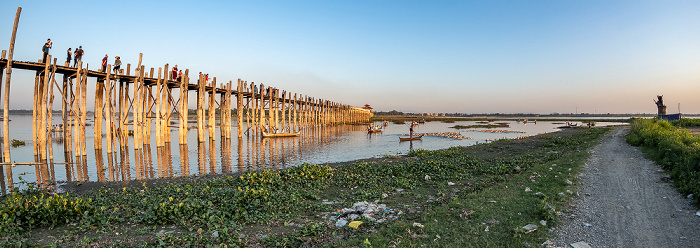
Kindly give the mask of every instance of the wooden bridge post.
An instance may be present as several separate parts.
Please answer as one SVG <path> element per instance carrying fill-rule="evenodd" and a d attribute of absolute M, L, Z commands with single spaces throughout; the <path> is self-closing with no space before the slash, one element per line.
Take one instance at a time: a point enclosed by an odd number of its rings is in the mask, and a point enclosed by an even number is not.
<path fill-rule="evenodd" d="M 22 8 L 18 6 L 14 22 L 8 54 L 8 60 L 6 72 L 5 83 L 3 107 L 3 160 L 7 162 L 11 161 L 10 151 L 9 120 L 9 101 L 10 93 L 11 71 L 13 63 L 13 56 L 14 46 L 19 19 Z M 12 188 L 11 166 L 6 166 L 9 189 L 13 189 Z"/>
<path fill-rule="evenodd" d="M 204 99 L 205 81 L 205 77 L 201 75 L 199 77 L 197 91 L 197 133 L 198 141 L 199 143 L 204 142 L 204 111 L 203 107 Z"/>
<path fill-rule="evenodd" d="M 216 95 L 215 93 L 216 89 L 216 77 L 213 77 L 212 82 L 209 86 L 211 87 L 211 90 L 208 95 L 209 95 L 208 102 L 208 122 L 209 140 L 215 140 L 215 121 L 216 109 L 215 105 Z"/>
<path fill-rule="evenodd" d="M 113 141 L 112 136 L 113 134 L 112 129 L 114 121 L 112 117 L 112 102 L 111 98 L 112 94 L 111 66 L 108 64 L 107 67 L 106 84 L 104 85 L 105 89 L 104 93 L 106 93 L 106 98 L 104 99 L 105 109 L 106 122 L 105 129 L 106 133 L 107 149 L 108 156 L 112 154 Z"/>
<path fill-rule="evenodd" d="M 181 78 L 180 87 L 180 108 L 179 131 L 179 145 L 187 145 L 187 137 L 188 105 L 188 96 L 187 96 L 189 81 L 188 75 L 189 69 L 186 69 L 185 73 L 184 78 Z"/>
<path fill-rule="evenodd" d="M 236 100 L 237 112 L 236 110 L 237 116 L 237 136 L 238 138 L 242 138 L 243 130 L 243 92 L 242 94 L 243 89 L 241 79 L 237 79 L 237 93 Z"/>
<path fill-rule="evenodd" d="M 162 72 L 162 68 L 159 68 L 158 71 L 156 85 L 157 89 L 156 90 L 156 113 L 155 117 L 156 121 L 156 137 L 157 147 L 162 147 L 164 146 L 162 138 L 162 116 L 161 109 L 162 101 L 161 96 L 162 84 L 161 80 Z M 167 69 L 167 63 L 165 66 L 165 73 L 168 74 L 169 72 Z M 167 74 L 164 78 L 168 78 Z"/>

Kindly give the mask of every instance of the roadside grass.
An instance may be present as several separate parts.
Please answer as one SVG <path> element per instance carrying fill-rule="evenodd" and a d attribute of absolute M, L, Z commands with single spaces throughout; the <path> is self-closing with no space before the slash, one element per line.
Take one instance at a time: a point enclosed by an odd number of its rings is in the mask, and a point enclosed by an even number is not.
<path fill-rule="evenodd" d="M 694 201 L 696 206 L 700 206 L 700 172 L 700 136 L 693 135 L 688 129 L 679 128 L 676 126 L 684 127 L 697 126 L 700 121 L 685 119 L 670 123 L 664 120 L 648 119 L 637 119 L 632 122 L 630 131 L 626 139 L 629 144 L 640 147 L 646 157 L 654 161 L 664 169 L 668 171 L 673 181 L 673 186 L 681 193 L 685 195 L 691 194 L 695 194 Z"/>
<path fill-rule="evenodd" d="M 257 247 L 288 247 L 311 246 L 346 247 L 505 247 L 541 244 L 547 237 L 546 229 L 556 222 L 561 206 L 571 195 L 557 196 L 569 187 L 565 180 L 576 182 L 576 176 L 588 156 L 588 148 L 596 144 L 610 128 L 573 129 L 517 140 L 505 140 L 468 147 L 456 147 L 436 151 L 414 150 L 408 156 L 335 166 L 307 165 L 279 171 L 266 170 L 246 172 L 240 175 L 223 177 L 195 183 L 185 183 L 117 189 L 104 189 L 80 195 L 56 195 L 35 190 L 15 193 L 13 200 L 0 203 L 0 216 L 9 215 L 0 222 L 0 246 L 34 245 L 85 246 L 200 246 L 217 245 Z M 337 211 L 359 201 L 376 201 L 401 213 L 396 221 L 377 223 L 360 216 L 362 223 L 357 230 L 345 226 L 339 228 L 327 219 Z M 538 230 L 528 233 L 522 228 L 528 224 L 537 224 Z M 82 207 L 77 211 L 61 206 L 69 203 Z M 57 204 L 43 205 L 48 198 Z M 541 220 L 548 220 L 546 227 L 540 225 Z"/>

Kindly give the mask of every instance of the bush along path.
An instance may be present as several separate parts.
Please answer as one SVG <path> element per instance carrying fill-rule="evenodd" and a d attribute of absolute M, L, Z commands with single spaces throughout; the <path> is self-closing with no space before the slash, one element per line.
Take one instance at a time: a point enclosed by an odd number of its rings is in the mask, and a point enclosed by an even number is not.
<path fill-rule="evenodd" d="M 575 244 L 582 248 L 584 244 L 593 247 L 697 247 L 700 243 L 700 213 L 693 206 L 693 201 L 685 194 L 681 194 L 671 187 L 670 181 L 677 185 L 686 181 L 666 174 L 672 165 L 662 167 L 643 157 L 642 152 L 626 143 L 624 139 L 637 141 L 640 123 L 635 122 L 629 135 L 626 135 L 630 127 L 618 128 L 610 135 L 604 137 L 602 143 L 594 148 L 588 161 L 584 166 L 584 171 L 580 176 L 580 197 L 570 206 L 571 211 L 566 214 L 566 223 L 554 229 L 556 238 L 546 243 L 546 247 L 569 247 Z M 652 130 L 666 130 L 659 133 L 668 132 L 673 127 L 667 126 L 662 129 L 657 126 Z M 657 125 L 645 119 L 646 124 Z M 677 172 L 670 175 L 683 175 Z"/>
<path fill-rule="evenodd" d="M 347 247 L 504 247 L 538 245 L 548 239 L 546 230 L 557 223 L 563 204 L 574 194 L 572 185 L 588 155 L 588 149 L 597 143 L 610 129 L 605 128 L 573 129 L 517 140 L 503 140 L 487 144 L 434 151 L 418 150 L 410 152 L 408 156 L 387 156 L 383 158 L 332 165 L 305 165 L 280 171 L 264 170 L 203 180 L 195 180 L 148 187 L 146 183 L 138 187 L 106 188 L 78 194 L 50 194 L 34 188 L 12 194 L 0 203 L 0 246 L 36 245 L 79 246 L 202 246 L 289 247 L 312 246 Z"/>

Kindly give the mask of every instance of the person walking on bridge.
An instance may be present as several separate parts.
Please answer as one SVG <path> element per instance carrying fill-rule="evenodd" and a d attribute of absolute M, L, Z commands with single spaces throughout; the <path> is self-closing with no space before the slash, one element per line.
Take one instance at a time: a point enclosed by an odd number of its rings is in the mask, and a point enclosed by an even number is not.
<path fill-rule="evenodd" d="M 106 69 L 108 62 L 108 55 L 106 54 L 104 58 L 103 57 L 102 62 L 101 67 L 102 65 L 100 72 L 105 72 L 106 70 Z"/>
<path fill-rule="evenodd" d="M 49 53 L 50 49 L 52 46 L 52 44 L 51 39 L 47 39 L 47 41 L 43 47 L 42 49 L 43 53 L 42 63 L 46 63 L 46 60 Z"/>
<path fill-rule="evenodd" d="M 79 48 L 76 48 L 75 53 L 74 67 L 77 67 L 78 61 L 79 63 L 82 59 L 82 57 L 84 52 L 81 45 Z"/>
<path fill-rule="evenodd" d="M 119 73 L 120 67 L 122 63 L 119 56 L 115 56 L 114 68 L 113 69 L 114 73 L 117 74 Z"/>
<path fill-rule="evenodd" d="M 72 56 L 71 48 L 68 48 L 67 53 L 67 55 L 66 66 L 70 66 L 70 64 Z"/>

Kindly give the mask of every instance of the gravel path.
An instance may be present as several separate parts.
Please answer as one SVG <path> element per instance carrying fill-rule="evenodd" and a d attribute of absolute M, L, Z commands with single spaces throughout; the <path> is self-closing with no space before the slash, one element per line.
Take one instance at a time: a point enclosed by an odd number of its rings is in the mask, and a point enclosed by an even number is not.
<path fill-rule="evenodd" d="M 691 201 L 671 187 L 665 180 L 665 173 L 651 161 L 645 159 L 638 149 L 627 144 L 624 138 L 630 127 L 620 127 L 604 137 L 601 143 L 592 150 L 591 156 L 586 164 L 578 182 L 580 195 L 571 206 L 570 213 L 563 218 L 564 223 L 551 231 L 556 238 L 544 244 L 548 247 L 586 247 L 585 244 L 596 247 L 700 247 L 700 216 L 695 215 L 698 210 L 693 207 Z"/>

